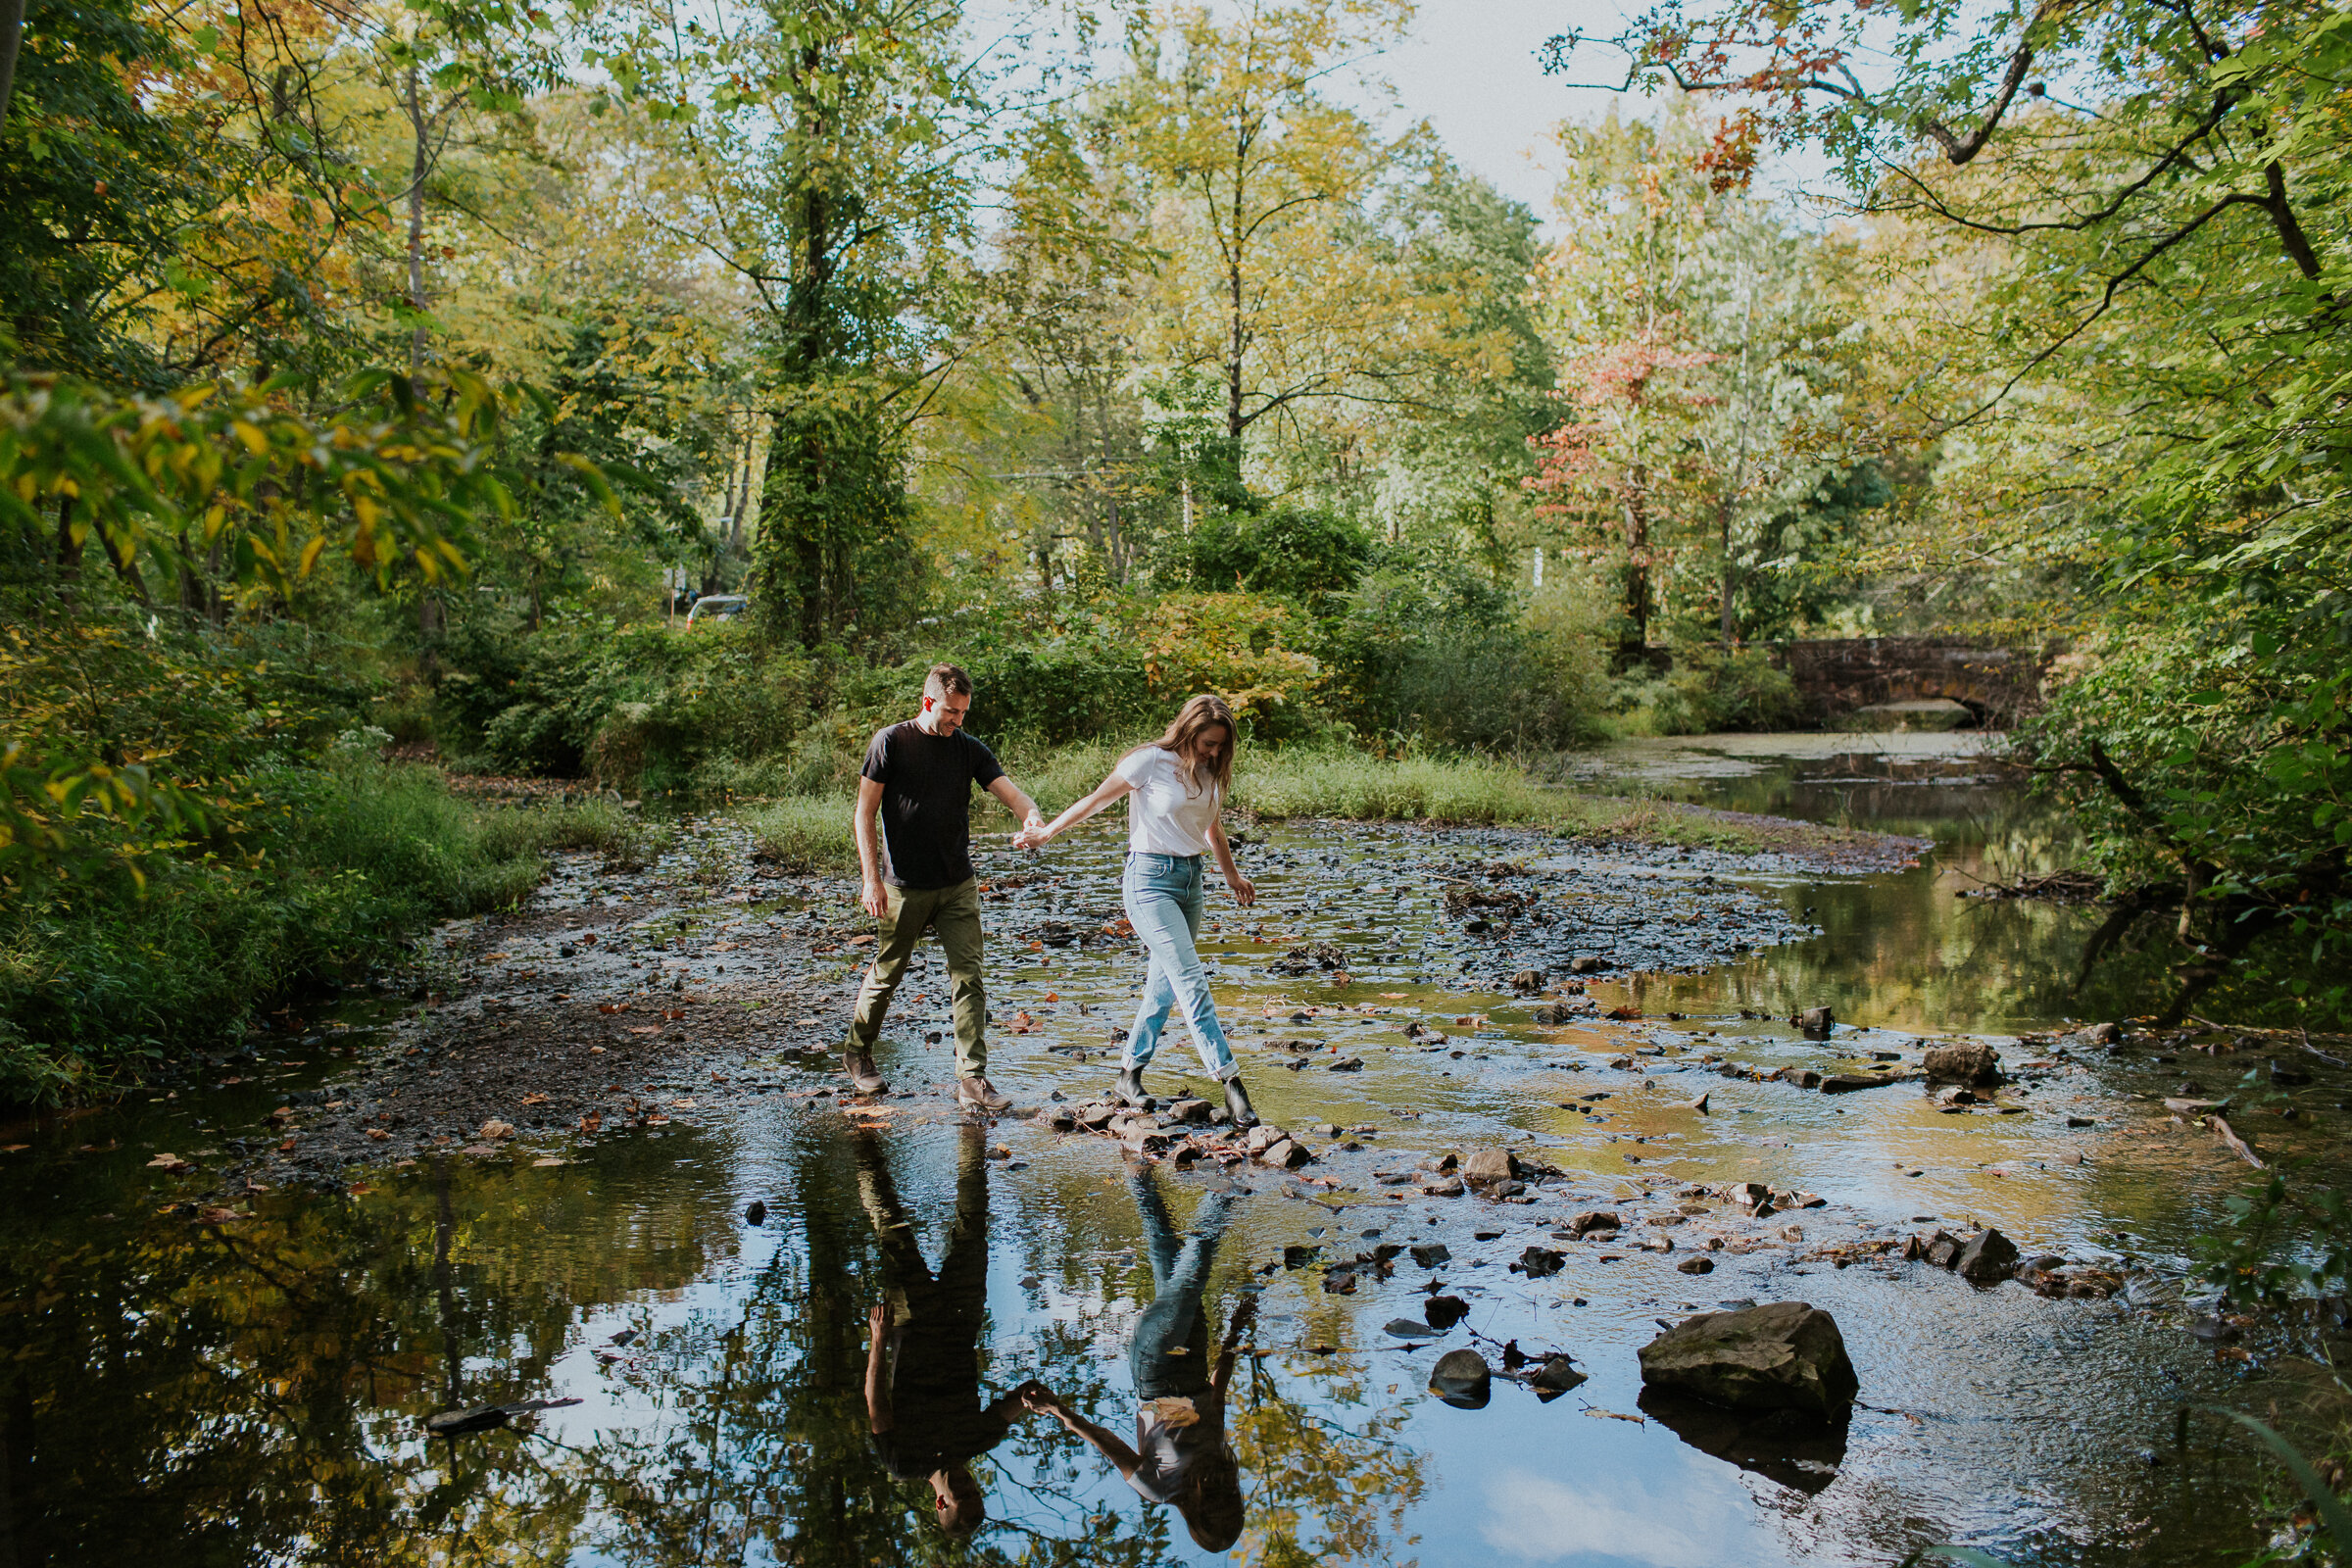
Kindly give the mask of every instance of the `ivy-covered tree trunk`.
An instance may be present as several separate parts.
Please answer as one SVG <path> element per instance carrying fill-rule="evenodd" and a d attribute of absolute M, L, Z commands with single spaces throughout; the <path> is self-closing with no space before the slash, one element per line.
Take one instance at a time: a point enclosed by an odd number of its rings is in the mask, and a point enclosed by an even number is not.
<path fill-rule="evenodd" d="M 919 586 L 919 572 L 907 548 L 911 512 L 900 440 L 883 408 L 860 386 L 836 384 L 806 389 L 798 404 L 779 413 L 769 443 L 754 557 L 754 582 L 761 618 L 770 635 L 812 649 L 843 640 L 909 602 Z"/>

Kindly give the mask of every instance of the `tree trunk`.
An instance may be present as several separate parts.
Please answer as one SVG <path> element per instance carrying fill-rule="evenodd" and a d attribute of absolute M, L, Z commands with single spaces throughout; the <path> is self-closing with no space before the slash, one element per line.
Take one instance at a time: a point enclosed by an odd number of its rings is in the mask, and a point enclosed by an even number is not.
<path fill-rule="evenodd" d="M 1646 509 L 1646 466 L 1636 466 L 1624 507 L 1628 560 L 1624 604 L 1629 633 L 1621 640 L 1620 662 L 1628 665 L 1644 658 L 1654 606 L 1648 555 L 1648 518 Z"/>
<path fill-rule="evenodd" d="M 408 69 L 406 105 L 414 134 L 412 181 L 408 196 L 407 254 L 409 306 L 420 316 L 425 309 L 423 239 L 424 188 L 430 163 L 428 125 L 421 99 L 418 69 L 414 63 Z M 412 378 L 420 372 L 427 340 L 427 330 L 420 318 L 412 331 L 410 358 Z"/>
<path fill-rule="evenodd" d="M 13 81 L 23 36 L 25 11 L 24 0 L 0 0 L 0 128 L 4 128 L 13 92 Z"/>
<path fill-rule="evenodd" d="M 1733 498 L 1728 492 L 1722 499 L 1719 511 L 1719 528 L 1722 553 L 1721 575 L 1720 634 L 1722 645 L 1728 654 L 1733 646 L 1735 635 L 1734 599 L 1734 575 L 1735 567 L 1732 545 Z"/>

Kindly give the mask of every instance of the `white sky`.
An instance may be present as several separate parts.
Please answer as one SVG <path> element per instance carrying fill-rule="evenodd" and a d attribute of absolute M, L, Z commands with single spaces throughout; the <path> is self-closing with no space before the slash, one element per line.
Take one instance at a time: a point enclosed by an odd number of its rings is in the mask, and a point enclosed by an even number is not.
<path fill-rule="evenodd" d="M 1562 120 L 1597 120 L 1614 98 L 1626 118 L 1640 118 L 1647 100 L 1588 87 L 1582 89 L 1543 73 L 1538 54 L 1547 37 L 1570 31 L 1607 36 L 1623 29 L 1626 12 L 1609 0 L 1423 0 L 1406 41 L 1368 65 L 1394 84 L 1404 113 L 1429 121 L 1444 144 L 1464 167 L 1549 218 L 1552 177 L 1535 160 L 1546 150 L 1549 129 Z M 1618 79 L 1624 65 L 1604 50 L 1590 47 L 1580 56 L 1578 74 L 1587 80 Z"/>

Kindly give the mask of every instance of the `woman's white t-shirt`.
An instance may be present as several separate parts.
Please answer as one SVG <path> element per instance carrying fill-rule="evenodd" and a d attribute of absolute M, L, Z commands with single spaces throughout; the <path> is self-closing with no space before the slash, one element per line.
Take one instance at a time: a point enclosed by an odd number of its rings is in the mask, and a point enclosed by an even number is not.
<path fill-rule="evenodd" d="M 1113 772 L 1134 787 L 1129 803 L 1130 848 L 1136 852 L 1181 857 L 1202 855 L 1209 852 L 1208 835 L 1219 814 L 1220 799 L 1213 780 L 1188 786 L 1180 760 L 1174 753 L 1158 747 L 1146 747 L 1124 758 Z"/>

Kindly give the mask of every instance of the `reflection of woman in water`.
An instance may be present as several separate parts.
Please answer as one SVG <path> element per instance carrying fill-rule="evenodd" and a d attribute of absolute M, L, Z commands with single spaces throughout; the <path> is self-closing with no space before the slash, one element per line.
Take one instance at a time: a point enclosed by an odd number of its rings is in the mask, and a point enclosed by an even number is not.
<path fill-rule="evenodd" d="M 1243 1533 L 1244 1513 L 1240 1472 L 1226 1430 L 1226 1399 L 1241 1335 L 1255 1311 L 1255 1298 L 1244 1297 L 1229 1324 L 1212 1370 L 1208 1354 L 1208 1323 L 1202 1300 L 1217 1240 L 1228 1218 L 1232 1196 L 1214 1192 L 1205 1200 L 1192 1232 L 1180 1241 L 1159 1192 L 1148 1174 L 1132 1171 L 1130 1179 L 1143 1219 L 1155 1295 L 1138 1321 L 1131 1348 L 1131 1367 L 1139 1404 L 1134 1446 L 1077 1413 L 1043 1386 L 1027 1385 L 1026 1407 L 1052 1414 L 1114 1464 L 1124 1479 L 1147 1500 L 1175 1506 L 1199 1545 L 1211 1552 L 1228 1550 Z"/>
<path fill-rule="evenodd" d="M 987 1226 L 986 1161 L 979 1126 L 967 1123 L 962 1130 L 955 1215 L 947 1250 L 936 1275 L 928 1268 L 878 1150 L 869 1134 L 854 1139 L 861 1197 L 881 1243 L 887 1300 L 871 1307 L 865 1389 L 870 1430 L 887 1468 L 902 1480 L 927 1480 L 933 1489 L 938 1523 L 951 1536 L 968 1535 L 985 1519 L 985 1502 L 969 1463 L 996 1446 L 1028 1408 L 1023 1396 L 1043 1385 L 1029 1384 L 983 1404 L 978 1346 L 986 1312 Z"/>

